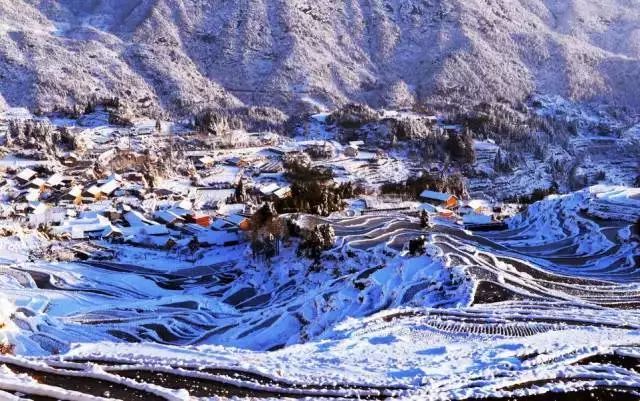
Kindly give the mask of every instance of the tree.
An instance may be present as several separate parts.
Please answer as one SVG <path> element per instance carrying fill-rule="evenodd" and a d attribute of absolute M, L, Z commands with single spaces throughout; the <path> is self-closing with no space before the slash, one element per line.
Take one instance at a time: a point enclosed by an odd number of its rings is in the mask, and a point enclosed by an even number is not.
<path fill-rule="evenodd" d="M 423 254 L 425 251 L 425 246 L 426 240 L 425 236 L 421 236 L 416 238 L 409 241 L 409 254 L 413 256 Z"/>
<path fill-rule="evenodd" d="M 305 236 L 305 240 L 299 246 L 298 253 L 307 257 L 317 260 L 320 258 L 322 252 L 329 249 L 335 245 L 336 237 L 333 227 L 329 224 L 317 224 L 313 229 L 307 232 Z"/>
<path fill-rule="evenodd" d="M 95 101 L 93 100 L 89 100 L 86 105 L 83 114 L 90 114 L 94 112 L 95 112 L 96 106 Z"/>
<path fill-rule="evenodd" d="M 279 254 L 281 238 L 284 236 L 285 228 L 272 203 L 266 202 L 254 213 L 251 219 L 251 246 L 254 258 L 264 258 L 268 263 L 272 257 Z"/>
<path fill-rule="evenodd" d="M 246 202 L 248 198 L 245 186 L 243 180 L 240 180 L 237 185 L 234 191 L 234 201 L 237 203 L 244 203 Z"/>
<path fill-rule="evenodd" d="M 475 153 L 472 136 L 470 130 L 466 129 L 463 134 L 455 133 L 450 133 L 446 145 L 446 147 L 453 160 L 466 163 L 473 163 L 475 160 Z"/>
<path fill-rule="evenodd" d="M 420 214 L 420 224 L 422 228 L 425 228 L 429 226 L 429 218 L 428 213 L 424 210 L 422 210 Z"/>

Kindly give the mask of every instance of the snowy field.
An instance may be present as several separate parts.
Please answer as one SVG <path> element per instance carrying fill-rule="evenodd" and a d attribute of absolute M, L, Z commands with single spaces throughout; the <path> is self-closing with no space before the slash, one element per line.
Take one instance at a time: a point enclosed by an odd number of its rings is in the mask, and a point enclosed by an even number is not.
<path fill-rule="evenodd" d="M 414 217 L 396 214 L 328 218 L 338 237 L 337 246 L 323 256 L 321 268 L 295 255 L 296 243 L 287 243 L 269 267 L 253 260 L 245 247 L 201 250 L 195 262 L 161 251 L 119 248 L 111 261 L 45 262 L 29 257 L 48 243 L 32 234 L 0 239 L 1 338 L 15 346 L 14 354 L 0 356 L 0 399 L 75 399 L 172 400 L 242 396 L 266 399 L 284 397 L 443 400 L 517 397 L 527 400 L 557 399 L 546 393 L 561 391 L 570 395 L 611 399 L 612 394 L 635 399 L 631 392 L 640 387 L 637 367 L 640 356 L 640 286 L 639 282 L 640 248 L 629 227 L 640 215 L 640 190 L 598 185 L 569 195 L 550 197 L 511 219 L 507 230 L 476 235 L 441 221 L 425 232 Z M 419 234 L 428 237 L 427 253 L 422 256 L 409 257 L 402 245 Z"/>

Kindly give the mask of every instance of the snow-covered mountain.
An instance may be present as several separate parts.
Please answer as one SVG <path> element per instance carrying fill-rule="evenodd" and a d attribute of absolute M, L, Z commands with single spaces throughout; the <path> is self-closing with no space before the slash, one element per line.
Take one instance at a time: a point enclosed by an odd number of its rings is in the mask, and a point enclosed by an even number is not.
<path fill-rule="evenodd" d="M 608 101 L 636 108 L 640 105 L 640 0 L 349 0 L 341 2 L 326 0 L 141 0 L 0 0 L 0 107 L 8 105 L 50 109 L 57 105 L 82 102 L 92 95 L 117 96 L 153 110 L 182 110 L 195 104 L 267 104 L 289 109 L 307 102 L 333 105 L 350 100 L 379 105 L 401 106 L 437 97 L 517 100 L 535 91 L 586 100 Z"/>

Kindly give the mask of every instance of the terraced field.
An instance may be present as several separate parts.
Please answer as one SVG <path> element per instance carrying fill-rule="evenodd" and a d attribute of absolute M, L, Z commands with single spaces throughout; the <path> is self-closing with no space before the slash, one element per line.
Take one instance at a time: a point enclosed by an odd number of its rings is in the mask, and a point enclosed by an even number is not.
<path fill-rule="evenodd" d="M 16 328 L 17 357 L 2 356 L 6 369 L 0 376 L 0 388 L 8 394 L 26 393 L 37 399 L 56 399 L 64 388 L 79 397 L 87 395 L 125 399 L 187 399 L 191 397 L 222 396 L 344 398 L 382 399 L 431 396 L 437 399 L 473 399 L 480 396 L 525 399 L 633 399 L 640 382 L 637 367 L 640 354 L 640 287 L 639 282 L 640 248 L 629 227 L 640 215 L 640 209 L 627 199 L 624 203 L 584 192 L 541 202 L 510 222 L 509 230 L 475 234 L 443 220 L 424 231 L 416 217 L 399 213 L 327 219 L 339 237 L 335 248 L 323 257 L 322 269 L 302 263 L 287 247 L 273 263 L 279 269 L 267 269 L 247 257 L 241 260 L 179 268 L 166 273 L 153 267 L 117 262 L 91 261 L 72 263 L 5 263 L 0 271 L 3 292 L 18 305 L 11 319 Z M 362 366 L 366 353 L 380 358 L 360 380 L 340 376 L 340 370 L 351 371 Z M 426 256 L 409 257 L 403 249 L 408 240 L 422 235 L 427 239 Z M 391 374 L 394 354 L 405 355 L 406 374 Z M 557 390 L 569 391 L 577 398 L 538 398 L 540 393 Z M 332 358 L 333 348 L 354 349 L 351 360 Z M 73 344 L 90 344 L 113 341 L 113 352 Z M 17 389 L 2 377 L 23 374 L 24 385 Z"/>

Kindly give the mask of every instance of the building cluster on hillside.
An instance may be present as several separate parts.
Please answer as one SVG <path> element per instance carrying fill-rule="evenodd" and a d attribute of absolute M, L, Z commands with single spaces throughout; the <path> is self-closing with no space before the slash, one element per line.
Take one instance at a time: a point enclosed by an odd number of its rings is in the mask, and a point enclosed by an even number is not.
<path fill-rule="evenodd" d="M 67 127 L 81 140 L 82 148 L 57 155 L 57 160 L 19 160 L 9 153 L 0 167 L 0 212 L 2 216 L 71 240 L 102 239 L 165 249 L 185 245 L 235 245 L 246 238 L 252 214 L 265 202 L 282 200 L 292 196 L 292 187 L 284 171 L 283 162 L 287 153 L 305 153 L 313 163 L 331 169 L 338 182 L 359 181 L 374 185 L 404 178 L 409 170 L 402 162 L 375 148 L 369 148 L 360 140 L 342 144 L 334 140 L 294 140 L 271 134 L 243 134 L 243 146 L 228 146 L 224 148 L 201 145 L 209 139 L 175 126 L 166 134 L 163 125 L 150 120 L 141 120 L 132 127 L 110 126 L 103 112 L 83 117 L 85 126 L 76 125 L 81 121 L 74 121 Z M 478 227 L 498 224 L 499 208 L 482 201 L 461 202 L 456 196 L 426 190 L 420 194 L 421 206 L 411 208 L 449 219 L 460 219 L 463 224 Z M 0 121 L 0 144 L 7 133 L 6 122 L 29 119 L 28 113 L 15 110 L 3 116 L 4 124 Z M 175 170 L 157 180 L 145 164 L 166 168 L 168 164 Z M 426 170 L 432 172 L 438 166 L 429 166 Z"/>

